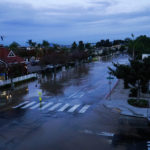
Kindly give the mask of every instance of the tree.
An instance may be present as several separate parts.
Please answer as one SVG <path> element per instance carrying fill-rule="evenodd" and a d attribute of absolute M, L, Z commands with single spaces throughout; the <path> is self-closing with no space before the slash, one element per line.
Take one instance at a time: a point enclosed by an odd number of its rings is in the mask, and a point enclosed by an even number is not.
<path fill-rule="evenodd" d="M 48 48 L 49 48 L 50 43 L 48 41 L 44 40 L 43 39 L 42 46 L 42 47 L 47 49 Z"/>
<path fill-rule="evenodd" d="M 142 59 L 142 55 L 143 53 L 150 54 L 150 38 L 145 35 L 141 36 L 140 36 L 135 39 L 134 38 L 131 40 L 131 39 L 127 41 L 128 51 L 129 55 L 133 56 L 135 60 L 136 59 Z M 135 36 L 132 35 L 133 38 Z"/>
<path fill-rule="evenodd" d="M 91 49 L 91 44 L 90 43 L 86 43 L 85 46 L 86 49 Z"/>
<path fill-rule="evenodd" d="M 101 42 L 97 42 L 96 44 L 96 48 L 98 48 L 102 46 Z"/>
<path fill-rule="evenodd" d="M 83 41 L 79 41 L 79 43 L 78 47 L 80 51 L 84 50 L 85 48 Z"/>
<path fill-rule="evenodd" d="M 71 49 L 73 50 L 77 49 L 77 45 L 76 42 L 73 42 Z"/>
<path fill-rule="evenodd" d="M 105 42 L 105 47 L 109 47 L 113 45 L 112 44 L 109 40 L 108 38 Z"/>
<path fill-rule="evenodd" d="M 16 50 L 18 49 L 19 45 L 17 42 L 12 42 L 9 46 L 10 49 L 15 51 Z"/>
<path fill-rule="evenodd" d="M 32 43 L 33 43 L 31 39 L 27 41 L 28 45 L 31 47 L 32 47 Z"/>
<path fill-rule="evenodd" d="M 109 68 L 111 74 L 115 76 L 120 79 L 123 79 L 124 81 L 124 87 L 127 88 L 130 86 L 128 85 L 133 85 L 131 86 L 135 88 L 133 89 L 137 89 L 138 93 L 138 97 L 140 95 L 141 89 L 143 93 L 144 92 L 147 92 L 148 84 L 148 83 L 150 79 L 150 75 L 149 77 L 150 71 L 150 56 L 149 58 L 145 58 L 143 61 L 137 60 L 130 60 L 130 64 L 129 65 L 125 65 L 115 64 L 114 65 L 116 69 Z"/>

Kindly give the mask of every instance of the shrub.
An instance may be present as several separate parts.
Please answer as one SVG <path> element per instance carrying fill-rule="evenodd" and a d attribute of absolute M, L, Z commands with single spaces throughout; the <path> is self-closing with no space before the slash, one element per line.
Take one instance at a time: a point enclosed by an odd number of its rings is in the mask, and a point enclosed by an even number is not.
<path fill-rule="evenodd" d="M 138 92 L 137 88 L 132 88 L 130 91 L 129 97 L 137 97 Z"/>
<path fill-rule="evenodd" d="M 149 107 L 149 102 L 147 100 L 141 99 L 128 99 L 128 103 L 133 106 L 145 108 Z"/>

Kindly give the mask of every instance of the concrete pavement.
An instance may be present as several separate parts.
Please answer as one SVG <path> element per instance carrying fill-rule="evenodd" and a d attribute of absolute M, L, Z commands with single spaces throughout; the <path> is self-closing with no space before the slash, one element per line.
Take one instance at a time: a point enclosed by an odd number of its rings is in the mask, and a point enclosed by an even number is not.
<path fill-rule="evenodd" d="M 104 106 L 108 108 L 115 109 L 113 110 L 118 110 L 120 113 L 122 115 L 134 117 L 142 117 L 147 118 L 147 108 L 140 108 L 129 105 L 127 101 L 128 100 L 129 90 L 130 89 L 124 89 L 123 86 L 123 81 L 121 80 L 119 80 L 117 87 L 116 85 L 112 92 L 111 93 L 111 99 L 110 101 L 108 96 L 107 98 L 108 99 L 104 101 Z M 110 97 L 110 94 L 109 95 Z"/>

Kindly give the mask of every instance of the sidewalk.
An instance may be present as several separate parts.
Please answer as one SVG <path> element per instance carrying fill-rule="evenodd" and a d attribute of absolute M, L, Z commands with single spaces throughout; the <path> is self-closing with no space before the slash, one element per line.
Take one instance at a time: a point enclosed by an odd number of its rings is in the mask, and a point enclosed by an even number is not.
<path fill-rule="evenodd" d="M 119 80 L 118 84 L 114 89 L 111 94 L 111 99 L 110 101 L 109 96 L 104 102 L 104 106 L 108 108 L 115 109 L 119 110 L 120 114 L 123 115 L 135 117 L 147 117 L 147 108 L 140 108 L 129 105 L 127 101 L 128 100 L 129 90 L 130 89 L 124 89 L 123 86 L 123 81 L 121 80 Z"/>

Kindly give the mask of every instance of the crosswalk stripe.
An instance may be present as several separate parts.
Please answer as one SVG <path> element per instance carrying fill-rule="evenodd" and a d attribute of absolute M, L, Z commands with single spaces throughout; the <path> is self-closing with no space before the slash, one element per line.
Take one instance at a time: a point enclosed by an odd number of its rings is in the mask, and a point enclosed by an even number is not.
<path fill-rule="evenodd" d="M 150 147 L 148 147 L 148 150 L 150 150 Z"/>
<path fill-rule="evenodd" d="M 150 144 L 147 144 L 148 147 L 150 147 Z"/>
<path fill-rule="evenodd" d="M 150 141 L 148 141 L 146 142 L 150 144 Z"/>
<path fill-rule="evenodd" d="M 62 112 L 70 106 L 69 104 L 66 104 L 57 111 Z"/>
<path fill-rule="evenodd" d="M 43 104 L 45 103 L 43 102 L 41 103 L 39 103 L 31 107 L 30 108 L 30 109 L 34 109 L 39 107 Z"/>
<path fill-rule="evenodd" d="M 68 110 L 69 113 L 70 111 L 70 113 L 75 111 L 80 105 L 74 105 L 73 107 Z"/>
<path fill-rule="evenodd" d="M 27 104 L 29 101 L 26 101 L 16 106 L 12 107 L 12 108 L 16 109 L 14 108 L 18 108 L 22 106 L 23 105 Z"/>
<path fill-rule="evenodd" d="M 85 113 L 90 106 L 91 105 L 86 105 L 78 112 L 81 113 Z"/>
<path fill-rule="evenodd" d="M 59 107 L 62 103 L 58 103 L 56 104 L 47 110 L 52 111 Z"/>
<path fill-rule="evenodd" d="M 37 102 L 32 102 L 22 107 L 22 109 L 28 108 L 29 107 L 36 103 Z"/>
<path fill-rule="evenodd" d="M 53 104 L 53 102 L 50 102 L 48 103 L 39 109 L 42 110 L 43 110 L 47 108 Z"/>

